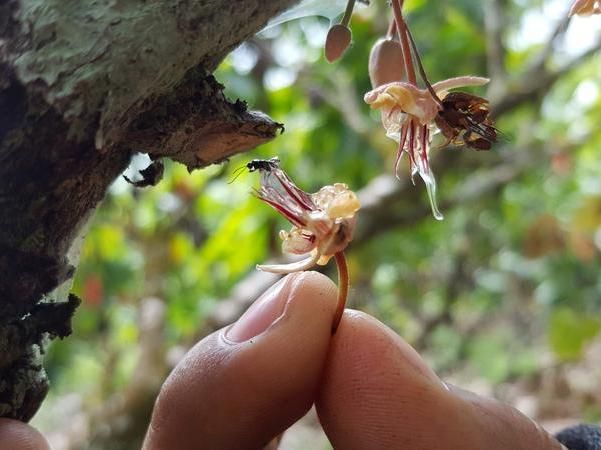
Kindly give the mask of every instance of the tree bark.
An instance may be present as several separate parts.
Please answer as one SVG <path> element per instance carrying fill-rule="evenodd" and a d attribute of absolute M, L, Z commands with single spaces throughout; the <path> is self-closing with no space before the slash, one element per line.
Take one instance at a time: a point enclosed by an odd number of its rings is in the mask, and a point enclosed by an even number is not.
<path fill-rule="evenodd" d="M 41 362 L 45 340 L 70 334 L 70 320 L 80 300 L 68 293 L 74 271 L 82 229 L 114 179 L 122 173 L 134 152 L 148 153 L 154 161 L 166 156 L 184 164 L 191 170 L 213 164 L 275 137 L 284 128 L 260 112 L 248 111 L 244 101 L 229 102 L 211 73 L 228 52 L 265 25 L 267 20 L 296 1 L 288 0 L 230 2 L 226 0 L 145 0 L 110 0 L 71 2 L 60 0 L 0 0 L 0 416 L 27 421 L 35 414 L 47 392 L 48 382 Z"/>

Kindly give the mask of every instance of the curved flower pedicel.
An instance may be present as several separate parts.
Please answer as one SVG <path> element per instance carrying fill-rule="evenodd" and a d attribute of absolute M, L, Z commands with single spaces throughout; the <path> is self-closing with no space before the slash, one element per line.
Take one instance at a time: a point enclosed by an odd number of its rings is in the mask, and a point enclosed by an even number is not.
<path fill-rule="evenodd" d="M 448 90 L 461 87 L 485 85 L 489 80 L 485 77 L 465 76 L 448 79 L 434 84 L 430 84 L 421 63 L 417 48 L 402 15 L 402 0 L 391 0 L 394 16 L 386 40 L 377 42 L 370 57 L 370 77 L 372 83 L 384 80 L 385 84 L 373 86 L 374 89 L 365 94 L 364 100 L 374 109 L 380 109 L 382 121 L 387 136 L 399 143 L 395 165 L 395 174 L 398 178 L 400 159 L 405 152 L 408 156 L 412 181 L 415 174 L 419 174 L 426 186 L 433 214 L 440 221 L 443 217 L 438 208 L 436 200 L 436 182 L 429 163 L 429 153 L 432 134 L 439 130 L 446 139 L 445 145 L 451 143 L 468 146 L 480 150 L 488 150 L 497 137 L 497 133 L 489 117 L 488 100 L 465 92 L 453 92 L 449 94 Z M 384 48 L 388 50 L 386 54 L 398 54 L 400 61 L 382 57 Z M 414 62 L 425 88 L 418 87 Z M 390 80 L 390 76 L 396 73 L 401 75 L 394 80 Z"/>
<path fill-rule="evenodd" d="M 278 211 L 293 225 L 290 231 L 280 230 L 283 252 L 298 255 L 309 255 L 304 259 L 294 263 L 278 265 L 257 265 L 257 269 L 268 272 L 285 274 L 309 269 L 317 264 L 324 265 L 334 256 L 337 264 L 339 277 L 339 286 L 338 305 L 333 324 L 332 331 L 336 330 L 343 312 L 348 292 L 348 272 L 343 251 L 351 241 L 356 221 L 356 212 L 361 208 L 356 194 L 344 184 L 340 183 L 325 186 L 312 195 L 298 188 L 280 167 L 278 158 L 267 160 L 253 160 L 247 166 L 250 171 L 258 170 L 261 175 L 261 184 L 255 195 Z"/>

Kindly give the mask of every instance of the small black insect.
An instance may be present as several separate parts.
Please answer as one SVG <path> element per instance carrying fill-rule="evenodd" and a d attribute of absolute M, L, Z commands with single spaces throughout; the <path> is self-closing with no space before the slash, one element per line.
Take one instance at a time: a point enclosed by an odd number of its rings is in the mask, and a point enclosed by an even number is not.
<path fill-rule="evenodd" d="M 237 168 L 233 173 L 233 178 L 227 183 L 229 184 L 233 183 L 240 175 L 246 168 L 249 172 L 262 171 L 269 172 L 280 167 L 280 161 L 278 157 L 274 157 L 269 159 L 256 159 L 252 160 L 244 166 Z"/>
<path fill-rule="evenodd" d="M 246 166 L 249 172 L 253 172 L 259 170 L 270 172 L 272 170 L 280 167 L 280 161 L 278 157 L 272 157 L 274 158 L 264 160 L 260 159 L 251 160 Z"/>

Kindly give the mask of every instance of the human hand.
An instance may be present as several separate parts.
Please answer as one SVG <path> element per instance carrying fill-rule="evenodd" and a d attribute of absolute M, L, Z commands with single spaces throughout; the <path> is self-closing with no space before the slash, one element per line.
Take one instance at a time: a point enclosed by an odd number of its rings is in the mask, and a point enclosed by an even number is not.
<path fill-rule="evenodd" d="M 347 310 L 335 336 L 330 333 L 332 320 L 336 306 L 336 287 L 329 279 L 313 271 L 287 276 L 264 294 L 234 325 L 215 332 L 198 343 L 179 364 L 166 381 L 157 400 L 144 448 L 148 450 L 162 449 L 250 449 L 261 448 L 303 416 L 314 402 L 324 430 L 335 449 L 488 450 L 560 450 L 561 445 L 533 422 L 512 407 L 445 385 L 410 346 L 384 325 L 366 314 Z M 14 420 L 0 418 L 0 450 L 47 450 L 49 446 L 40 433 L 28 425 Z M 600 449 L 601 435 L 598 428 L 592 427 L 568 436 L 565 441 L 572 450 Z"/>
<path fill-rule="evenodd" d="M 163 449 L 248 449 L 261 448 L 299 419 L 315 404 L 322 426 L 335 449 L 522 450 L 560 450 L 562 446 L 532 421 L 510 406 L 454 388 L 448 388 L 432 371 L 412 348 L 386 326 L 366 314 L 347 310 L 335 335 L 331 337 L 330 330 L 336 304 L 336 287 L 329 279 L 313 271 L 287 276 L 268 291 L 232 326 L 218 331 L 199 342 L 184 358 L 166 381 L 158 398 L 144 448 L 148 450 Z"/>

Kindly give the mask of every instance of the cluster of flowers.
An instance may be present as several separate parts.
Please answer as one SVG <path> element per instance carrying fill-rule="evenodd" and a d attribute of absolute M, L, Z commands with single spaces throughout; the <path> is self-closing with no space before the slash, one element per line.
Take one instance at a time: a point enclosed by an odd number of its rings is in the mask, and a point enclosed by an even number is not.
<path fill-rule="evenodd" d="M 432 137 L 435 133 L 441 133 L 445 140 L 441 147 L 449 144 L 466 146 L 478 150 L 489 150 L 497 139 L 497 132 L 490 117 L 488 99 L 464 92 L 450 90 L 463 87 L 485 85 L 489 79 L 475 76 L 460 76 L 431 84 L 426 75 L 416 46 L 402 13 L 403 0 L 391 0 L 393 15 L 386 37 L 378 41 L 371 50 L 368 69 L 373 89 L 364 95 L 365 102 L 381 112 L 381 120 L 387 136 L 398 143 L 394 172 L 399 178 L 399 164 L 403 155 L 407 154 L 411 178 L 418 174 L 425 183 L 434 217 L 440 220 L 443 216 L 438 209 L 436 199 L 436 182 L 430 166 L 430 152 Z M 292 230 L 280 232 L 283 253 L 309 256 L 295 263 L 279 265 L 257 265 L 259 270 L 283 274 L 309 269 L 317 264 L 325 265 L 333 256 L 337 262 L 339 277 L 339 290 L 338 307 L 332 330 L 336 330 L 344 308 L 349 285 L 347 268 L 343 252 L 352 239 L 357 213 L 360 207 L 358 198 L 346 185 L 339 183 L 325 186 L 312 195 L 297 187 L 282 169 L 278 157 L 267 160 L 253 160 L 246 166 L 250 172 L 260 171 L 261 183 L 255 195 L 281 213 L 292 225 Z M 348 26 L 355 0 L 349 0 L 343 20 L 331 28 L 326 39 L 325 50 L 326 59 L 331 62 L 340 58 L 350 43 L 352 35 Z M 599 0 L 575 0 L 570 13 L 587 15 L 601 12 Z"/>

